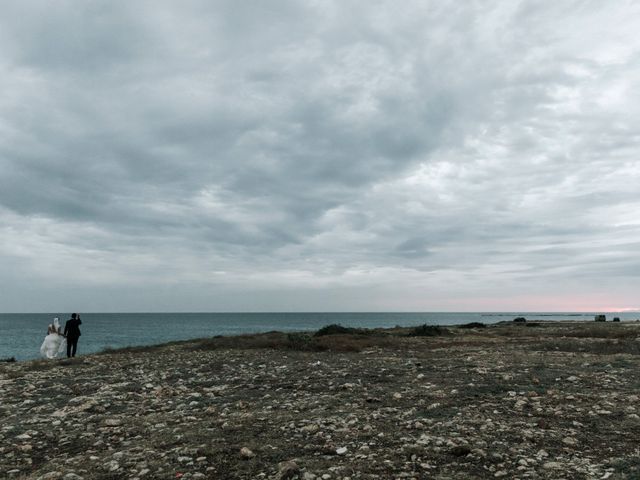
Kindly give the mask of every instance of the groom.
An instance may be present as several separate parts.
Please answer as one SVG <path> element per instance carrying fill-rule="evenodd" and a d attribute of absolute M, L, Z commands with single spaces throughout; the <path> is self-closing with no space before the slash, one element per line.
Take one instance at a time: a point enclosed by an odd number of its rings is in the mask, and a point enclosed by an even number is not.
<path fill-rule="evenodd" d="M 67 339 L 67 358 L 75 357 L 77 347 L 77 343 L 79 338 L 81 334 L 79 326 L 82 322 L 79 315 L 75 313 L 71 314 L 71 319 L 67 320 L 65 324 L 64 335 Z"/>

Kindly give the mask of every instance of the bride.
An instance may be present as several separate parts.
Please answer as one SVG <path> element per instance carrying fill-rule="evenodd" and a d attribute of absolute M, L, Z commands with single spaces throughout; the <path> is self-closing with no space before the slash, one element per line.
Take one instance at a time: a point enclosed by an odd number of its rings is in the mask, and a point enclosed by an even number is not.
<path fill-rule="evenodd" d="M 66 339 L 63 335 L 60 326 L 59 320 L 56 316 L 53 321 L 53 324 L 48 324 L 47 334 L 40 349 L 41 355 L 44 357 L 51 359 L 55 358 L 60 353 L 66 349 Z"/>

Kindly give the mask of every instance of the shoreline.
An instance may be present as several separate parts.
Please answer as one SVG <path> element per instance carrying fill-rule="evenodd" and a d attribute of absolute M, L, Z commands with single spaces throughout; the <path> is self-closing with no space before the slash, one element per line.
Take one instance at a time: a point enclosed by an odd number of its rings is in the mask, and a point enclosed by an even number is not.
<path fill-rule="evenodd" d="M 212 338 L 253 338 L 275 333 L 286 335 L 292 334 L 301 335 L 312 335 L 318 330 L 311 329 L 307 330 L 283 331 L 276 330 L 211 336 L 172 340 L 150 344 L 137 344 L 115 347 L 107 346 L 100 350 L 87 353 L 79 353 L 77 357 L 102 354 L 108 352 L 115 353 L 135 349 L 153 349 L 168 345 L 206 341 Z M 609 320 L 605 322 L 596 322 L 592 320 L 550 320 L 543 318 L 531 318 L 520 324 L 511 320 L 502 320 L 494 322 L 470 322 L 470 324 L 482 323 L 486 329 L 513 325 L 533 327 L 540 325 L 546 326 L 597 325 L 609 324 L 622 325 L 628 325 L 640 323 L 640 319 L 629 319 L 618 322 L 613 322 Z M 344 327 L 370 334 L 384 334 L 400 336 L 420 326 L 403 326 L 397 325 L 393 327 Z M 7 363 L 19 363 L 39 361 L 58 361 L 67 358 L 62 356 L 51 359 L 45 359 L 40 356 L 31 358 L 19 359 L 11 355 L 10 357 L 0 357 L 0 365 Z M 467 324 L 424 324 L 430 327 L 436 327 L 453 331 L 466 328 Z M 512 316 L 505 314 L 495 314 L 497 316 Z M 494 314 L 487 314 L 493 316 Z"/>

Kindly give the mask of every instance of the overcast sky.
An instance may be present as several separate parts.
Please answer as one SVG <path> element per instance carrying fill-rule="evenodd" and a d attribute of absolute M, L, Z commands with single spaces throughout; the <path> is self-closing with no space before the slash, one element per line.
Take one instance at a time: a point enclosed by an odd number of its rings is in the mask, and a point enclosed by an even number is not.
<path fill-rule="evenodd" d="M 0 5 L 0 311 L 490 311 L 634 309 L 640 304 L 640 3 L 631 1 L 306 1 L 20 1 Z"/>

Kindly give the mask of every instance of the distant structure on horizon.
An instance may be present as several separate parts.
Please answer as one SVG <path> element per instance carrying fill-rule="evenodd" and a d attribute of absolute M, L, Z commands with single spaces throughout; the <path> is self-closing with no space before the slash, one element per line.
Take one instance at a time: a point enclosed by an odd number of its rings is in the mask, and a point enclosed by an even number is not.
<path fill-rule="evenodd" d="M 606 322 L 606 315 L 600 314 L 596 315 L 595 316 L 595 321 L 598 322 Z"/>

